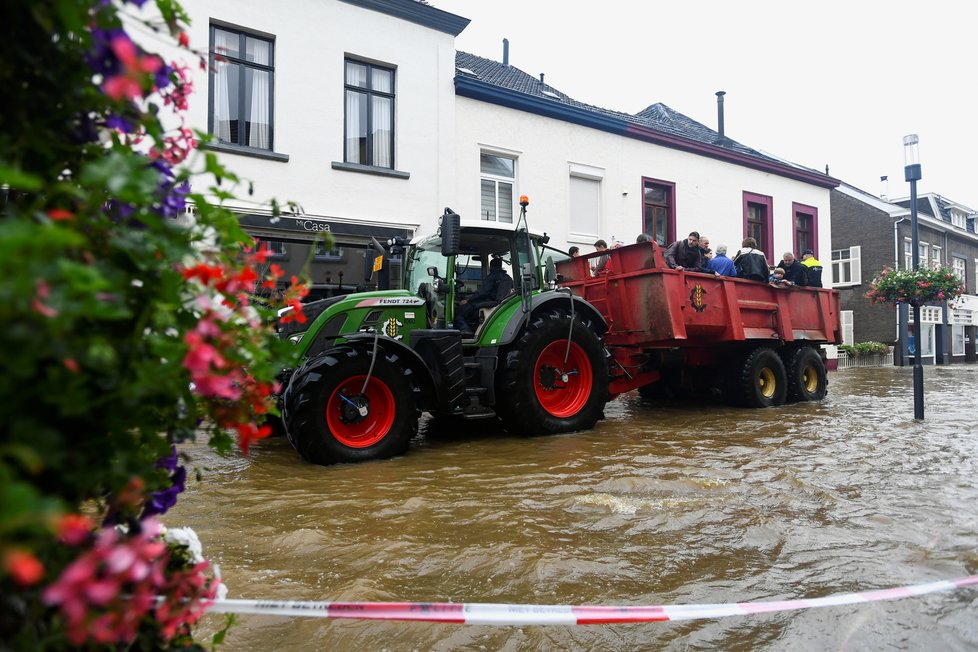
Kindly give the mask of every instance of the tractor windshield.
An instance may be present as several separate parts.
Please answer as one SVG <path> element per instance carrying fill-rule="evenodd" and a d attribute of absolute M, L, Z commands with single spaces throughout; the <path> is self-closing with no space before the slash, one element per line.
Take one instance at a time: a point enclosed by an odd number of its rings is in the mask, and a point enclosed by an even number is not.
<path fill-rule="evenodd" d="M 437 237 L 431 237 L 411 246 L 407 260 L 405 288 L 416 293 L 422 283 L 432 283 L 433 279 L 428 273 L 428 267 L 436 267 L 438 271 L 438 277 L 447 278 L 447 260 L 441 253 L 441 239 Z"/>

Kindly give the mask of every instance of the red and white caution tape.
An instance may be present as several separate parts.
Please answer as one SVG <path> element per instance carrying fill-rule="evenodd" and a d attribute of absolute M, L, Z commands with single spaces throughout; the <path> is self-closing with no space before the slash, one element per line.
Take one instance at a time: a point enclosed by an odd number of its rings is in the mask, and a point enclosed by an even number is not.
<path fill-rule="evenodd" d="M 434 603 L 412 602 L 394 603 L 235 600 L 217 600 L 210 606 L 209 611 L 225 613 L 297 616 L 337 619 L 389 620 L 501 625 L 575 625 L 708 619 L 892 600 L 954 590 L 978 584 L 978 575 L 962 578 L 888 589 L 831 595 L 826 597 L 780 601 L 651 606 L 594 606 L 520 605 L 477 603 Z"/>

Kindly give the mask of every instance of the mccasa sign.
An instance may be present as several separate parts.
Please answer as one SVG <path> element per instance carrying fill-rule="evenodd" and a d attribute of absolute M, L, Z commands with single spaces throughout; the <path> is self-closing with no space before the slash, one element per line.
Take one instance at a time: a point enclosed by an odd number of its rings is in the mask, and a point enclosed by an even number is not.
<path fill-rule="evenodd" d="M 290 218 L 294 223 L 294 229 L 310 232 L 330 232 L 330 225 L 327 223 L 319 221 L 307 219 Z"/>

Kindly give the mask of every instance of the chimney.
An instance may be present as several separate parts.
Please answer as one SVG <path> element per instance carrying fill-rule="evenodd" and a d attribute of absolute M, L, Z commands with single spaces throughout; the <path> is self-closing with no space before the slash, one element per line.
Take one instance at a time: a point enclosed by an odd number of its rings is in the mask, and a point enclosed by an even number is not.
<path fill-rule="evenodd" d="M 724 108 L 723 106 L 725 91 L 719 91 L 715 93 L 717 97 L 718 123 L 718 132 L 719 136 L 718 141 L 721 146 L 725 141 L 724 116 Z"/>
<path fill-rule="evenodd" d="M 545 82 L 544 81 L 544 73 L 541 72 L 540 75 L 540 82 L 542 86 Z"/>
<path fill-rule="evenodd" d="M 880 194 L 880 198 L 884 201 L 888 201 L 888 176 L 881 176 L 880 179 L 881 185 Z"/>
<path fill-rule="evenodd" d="M 509 67 L 509 43 L 508 39 L 504 38 L 503 41 L 503 58 L 502 65 Z"/>

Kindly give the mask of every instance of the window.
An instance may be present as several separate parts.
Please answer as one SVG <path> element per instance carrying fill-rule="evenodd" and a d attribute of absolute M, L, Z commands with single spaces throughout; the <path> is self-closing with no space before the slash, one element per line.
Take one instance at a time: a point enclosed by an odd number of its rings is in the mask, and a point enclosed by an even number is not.
<path fill-rule="evenodd" d="M 835 250 L 832 251 L 832 277 L 834 286 L 841 285 L 853 285 L 861 283 L 861 246 L 854 246 L 847 249 Z"/>
<path fill-rule="evenodd" d="M 904 269 L 908 270 L 912 269 L 913 264 L 912 251 L 912 243 L 910 239 L 905 239 L 904 244 Z"/>
<path fill-rule="evenodd" d="M 918 265 L 920 269 L 926 269 L 928 265 L 929 257 L 929 249 L 927 243 L 918 243 Z"/>
<path fill-rule="evenodd" d="M 671 183 L 649 179 L 643 179 L 643 232 L 651 236 L 655 242 L 664 247 L 676 240 L 674 203 L 675 185 Z"/>
<path fill-rule="evenodd" d="M 334 244 L 332 249 L 327 250 L 325 242 L 317 241 L 315 244 L 314 255 L 314 259 L 318 261 L 342 261 L 343 257 L 343 252 L 342 248 Z"/>
<path fill-rule="evenodd" d="M 772 234 L 773 230 L 773 201 L 771 197 L 744 192 L 744 237 L 751 237 L 755 239 L 759 248 L 771 259 L 773 250 Z"/>
<path fill-rule="evenodd" d="M 480 157 L 481 183 L 481 209 L 480 216 L 482 220 L 509 223 L 513 223 L 514 205 L 515 167 L 516 162 L 514 158 L 486 153 L 482 153 Z"/>
<path fill-rule="evenodd" d="M 966 214 L 956 211 L 951 211 L 951 221 L 953 225 L 962 228 L 967 228 L 967 218 Z"/>
<path fill-rule="evenodd" d="M 585 235 L 596 237 L 600 220 L 601 190 L 601 182 L 597 180 L 575 176 L 570 176 L 570 220 L 569 229 L 572 234 L 581 236 Z"/>
<path fill-rule="evenodd" d="M 951 329 L 952 335 L 952 355 L 961 356 L 965 354 L 965 327 L 961 325 L 952 325 Z"/>
<path fill-rule="evenodd" d="M 850 310 L 844 310 L 839 312 L 842 330 L 843 344 L 848 345 L 854 345 L 854 328 L 853 319 L 854 311 Z"/>
<path fill-rule="evenodd" d="M 817 235 L 817 208 L 796 203 L 792 203 L 794 218 L 794 252 L 799 258 L 804 250 L 811 249 L 815 252 L 815 257 L 818 258 Z"/>
<path fill-rule="evenodd" d="M 273 111 L 274 41 L 268 37 L 211 25 L 211 70 L 209 131 L 222 143 L 271 151 L 273 145 L 272 116 Z"/>
<path fill-rule="evenodd" d="M 953 270 L 956 276 L 958 276 L 961 280 L 966 282 L 966 259 L 958 256 L 953 256 L 952 261 Z"/>
<path fill-rule="evenodd" d="M 935 246 L 931 248 L 931 252 L 930 267 L 933 269 L 937 269 L 942 266 L 941 248 Z"/>
<path fill-rule="evenodd" d="M 353 60 L 345 60 L 345 137 L 344 162 L 383 168 L 394 169 L 394 69 Z"/>
<path fill-rule="evenodd" d="M 262 240 L 259 246 L 267 248 L 269 258 L 286 258 L 287 252 L 284 241 L 268 240 Z"/>

